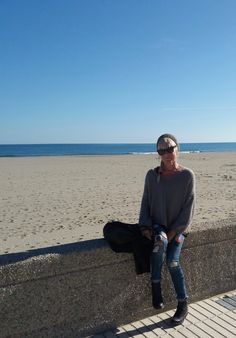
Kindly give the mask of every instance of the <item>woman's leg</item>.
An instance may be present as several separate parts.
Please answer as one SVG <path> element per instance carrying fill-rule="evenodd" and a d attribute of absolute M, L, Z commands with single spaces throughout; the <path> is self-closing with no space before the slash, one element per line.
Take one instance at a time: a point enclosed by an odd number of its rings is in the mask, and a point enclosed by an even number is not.
<path fill-rule="evenodd" d="M 180 255 L 182 247 L 184 240 L 184 236 L 180 235 L 177 242 L 175 238 L 171 243 L 168 244 L 167 253 L 167 263 L 171 276 L 177 296 L 178 302 L 177 310 L 172 318 L 172 322 L 176 325 L 178 325 L 182 323 L 186 317 L 188 313 L 187 296 L 186 288 L 186 284 L 184 274 L 179 262 Z"/>
<path fill-rule="evenodd" d="M 164 305 L 161 290 L 161 272 L 167 248 L 168 242 L 166 234 L 164 230 L 161 226 L 155 226 L 154 229 L 154 242 L 153 251 L 151 255 L 151 269 L 152 291 L 152 299 L 153 307 L 157 309 L 163 309 Z"/>
<path fill-rule="evenodd" d="M 167 265 L 172 279 L 176 294 L 177 298 L 179 301 L 186 300 L 188 296 L 187 297 L 186 284 L 184 274 L 181 266 L 179 261 L 180 257 L 180 255 L 184 240 L 184 236 L 180 234 L 178 243 L 175 238 L 168 244 L 167 253 Z"/>
<path fill-rule="evenodd" d="M 161 272 L 164 261 L 166 254 L 168 243 L 167 236 L 165 232 L 161 226 L 157 226 L 159 227 L 154 228 L 154 241 L 153 250 L 151 256 L 151 279 L 153 283 L 156 283 L 161 281 Z"/>

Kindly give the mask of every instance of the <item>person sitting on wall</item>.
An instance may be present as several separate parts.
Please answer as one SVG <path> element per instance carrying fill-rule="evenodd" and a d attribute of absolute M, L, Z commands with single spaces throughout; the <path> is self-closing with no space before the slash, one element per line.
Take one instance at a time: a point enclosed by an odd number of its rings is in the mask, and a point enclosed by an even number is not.
<path fill-rule="evenodd" d="M 170 134 L 162 134 L 157 141 L 157 151 L 160 156 L 161 162 L 157 168 L 149 170 L 146 175 L 145 182 L 140 211 L 139 224 L 142 235 L 154 242 L 150 260 L 151 264 L 152 300 L 153 307 L 157 309 L 164 309 L 164 304 L 161 291 L 161 273 L 163 264 L 165 257 L 175 290 L 178 302 L 177 309 L 172 319 L 174 324 L 179 324 L 183 322 L 186 317 L 188 312 L 186 283 L 183 271 L 179 261 L 186 231 L 190 224 L 194 213 L 195 195 L 195 179 L 193 171 L 179 164 L 177 160 L 179 145 L 176 138 Z"/>

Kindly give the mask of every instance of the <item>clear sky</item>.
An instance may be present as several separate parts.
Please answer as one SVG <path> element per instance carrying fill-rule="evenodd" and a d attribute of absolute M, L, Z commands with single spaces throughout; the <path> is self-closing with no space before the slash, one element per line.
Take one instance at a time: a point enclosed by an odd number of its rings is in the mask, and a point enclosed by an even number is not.
<path fill-rule="evenodd" d="M 236 0 L 72 0 L 0 0 L 0 143 L 72 143 L 155 142 L 158 135 L 164 132 L 170 132 L 176 135 L 180 142 L 205 142 L 236 141 Z"/>

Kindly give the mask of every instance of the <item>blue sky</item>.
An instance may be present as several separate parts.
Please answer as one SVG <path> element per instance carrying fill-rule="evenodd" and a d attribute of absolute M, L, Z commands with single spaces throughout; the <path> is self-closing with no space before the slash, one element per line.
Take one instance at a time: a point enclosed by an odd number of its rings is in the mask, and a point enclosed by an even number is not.
<path fill-rule="evenodd" d="M 236 141 L 236 0 L 230 0 L 113 0 L 0 0 L 0 112 L 1 116 L 0 131 L 0 143 L 76 143 L 155 142 L 157 136 L 164 132 L 170 132 L 176 135 L 180 142 L 207 142 Z"/>

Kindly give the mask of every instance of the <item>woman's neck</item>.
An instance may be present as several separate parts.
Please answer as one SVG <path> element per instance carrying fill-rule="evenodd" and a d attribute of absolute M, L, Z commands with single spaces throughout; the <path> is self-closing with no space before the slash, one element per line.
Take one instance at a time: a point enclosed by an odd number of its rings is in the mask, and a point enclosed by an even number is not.
<path fill-rule="evenodd" d="M 181 170 L 182 167 L 176 162 L 169 163 L 168 165 L 163 163 L 162 161 L 161 164 L 161 170 L 163 174 L 168 174 L 166 175 L 170 174 L 170 175 L 176 172 Z"/>

